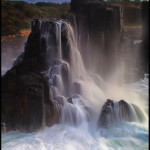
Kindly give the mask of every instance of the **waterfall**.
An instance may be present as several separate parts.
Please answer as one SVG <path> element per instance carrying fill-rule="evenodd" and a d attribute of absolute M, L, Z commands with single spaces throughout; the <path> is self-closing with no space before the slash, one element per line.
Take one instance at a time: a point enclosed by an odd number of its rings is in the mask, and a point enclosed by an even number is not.
<path fill-rule="evenodd" d="M 95 114 L 95 118 L 98 118 L 99 113 L 102 107 L 105 102 L 110 91 L 108 90 L 110 85 L 100 77 L 101 76 L 92 72 L 92 74 L 88 68 L 86 69 L 83 59 L 78 48 L 78 43 L 80 40 L 76 38 L 76 34 L 74 28 L 70 24 L 70 23 L 63 20 L 57 20 L 53 21 L 48 21 L 40 23 L 39 27 L 41 32 L 41 39 L 46 39 L 44 45 L 41 40 L 41 49 L 46 48 L 47 55 L 46 57 L 50 67 L 47 71 L 44 71 L 44 75 L 48 77 L 49 81 L 51 94 L 51 98 L 59 103 L 61 110 L 60 122 L 64 124 L 78 125 L 84 121 L 88 121 L 89 114 L 88 110 L 92 110 L 93 114 Z M 137 111 L 139 113 L 139 109 L 133 105 L 128 104 L 127 108 L 125 107 L 120 106 L 118 101 L 115 101 L 113 107 L 109 106 L 111 109 L 112 114 L 106 116 L 108 124 L 112 124 L 112 122 L 119 123 L 123 119 L 130 121 L 138 121 Z M 65 50 L 62 44 L 68 47 L 67 56 L 68 57 L 64 57 Z M 89 49 L 90 42 L 90 38 L 88 33 L 87 42 L 87 50 Z M 65 44 L 63 38 L 63 35 L 67 39 Z M 56 41 L 53 44 L 54 37 Z M 89 50 L 87 55 L 89 55 Z M 126 111 L 128 107 L 128 112 Z M 111 115 L 114 114 L 114 116 Z"/>
<path fill-rule="evenodd" d="M 61 27 L 62 23 L 61 20 L 57 22 L 56 23 L 56 37 L 57 41 L 58 53 L 58 59 L 62 60 L 60 59 L 62 59 L 62 55 L 61 44 Z"/>
<path fill-rule="evenodd" d="M 82 50 L 79 44 L 80 40 L 76 32 L 77 32 L 76 27 L 72 26 L 70 22 L 62 19 L 39 20 L 35 19 L 37 20 L 33 20 L 32 27 L 32 31 L 28 40 L 26 49 L 25 53 L 30 53 L 25 56 L 31 56 L 31 60 L 35 56 L 37 60 L 38 71 L 40 71 L 43 75 L 45 80 L 44 84 L 44 88 L 46 95 L 43 96 L 48 100 L 44 100 L 43 110 L 43 114 L 45 114 L 46 118 L 42 118 L 44 123 L 47 125 L 51 125 L 56 123 L 67 124 L 74 126 L 78 126 L 84 123 L 88 125 L 92 124 L 105 127 L 106 126 L 110 126 L 115 123 L 118 124 L 123 121 L 130 122 L 145 122 L 147 117 L 143 110 L 142 106 L 140 106 L 140 98 L 136 96 L 135 92 L 133 92 L 135 95 L 129 95 L 124 86 L 117 85 L 118 74 L 120 69 L 114 68 L 116 72 L 110 75 L 112 79 L 108 80 L 104 80 L 100 73 L 98 74 L 95 73 L 90 65 L 95 63 L 95 61 L 92 57 L 92 53 L 91 51 L 92 47 L 91 43 L 92 39 L 89 32 L 85 42 L 87 50 L 83 51 Z M 109 98 L 115 99 L 118 101 L 111 102 L 109 106 L 105 100 Z M 99 60 L 99 62 L 94 65 L 99 65 L 98 67 L 102 66 L 107 61 Z M 57 116 L 53 115 L 56 109 L 57 107 Z M 103 55 L 101 57 L 103 60 L 107 57 Z M 125 99 L 125 101 L 117 102 L 121 99 Z M 30 42 L 30 38 L 35 40 Z M 83 55 L 85 52 L 85 56 L 81 55 L 81 50 Z M 31 49 L 27 50 L 31 45 Z M 37 44 L 39 46 L 33 46 Z M 18 59 L 22 58 L 22 55 Z M 53 120 L 53 123 L 50 121 Z M 17 67 L 17 61 L 16 64 Z"/>
<path fill-rule="evenodd" d="M 127 57 L 134 51 L 138 51 L 136 45 L 125 46 L 128 41 L 126 27 L 125 30 L 124 38 L 120 39 L 120 16 L 118 10 L 119 6 L 112 6 L 100 0 L 75 0 L 71 0 L 71 10 L 66 14 L 61 16 L 62 19 L 52 18 L 45 20 L 34 19 L 32 23 L 32 29 L 25 46 L 25 51 L 18 57 L 13 66 L 2 78 L 2 121 L 1 125 L 2 135 L 3 150 L 36 150 L 40 149 L 51 150 L 68 150 L 72 149 L 87 150 L 95 150 L 140 149 L 148 149 L 148 87 L 149 75 L 145 73 L 145 79 L 139 81 L 139 76 L 135 83 L 128 84 L 123 82 L 124 69 L 122 71 L 122 62 L 129 64 L 129 71 L 134 67 L 130 63 L 135 65 L 135 57 L 128 61 Z M 143 69 L 136 66 L 135 73 Z M 130 52 L 127 56 L 125 51 Z M 131 80 L 127 78 L 127 81 Z"/>
<path fill-rule="evenodd" d="M 72 104 L 68 102 L 65 102 L 65 103 L 62 109 L 61 122 L 61 123 L 65 124 L 74 125 L 78 125 L 83 122 L 87 120 L 86 113 L 85 109 L 79 98 L 73 98 L 72 100 Z"/>
<path fill-rule="evenodd" d="M 103 91 L 99 86 L 95 84 L 95 79 L 93 79 L 94 74 L 89 74 L 85 68 L 83 60 L 78 47 L 77 39 L 75 35 L 76 34 L 73 27 L 67 22 L 63 20 L 49 22 L 47 21 L 40 22 L 39 26 L 41 33 L 41 50 L 45 49 L 46 53 L 47 53 L 46 57 L 49 68 L 48 70 L 41 72 L 50 79 L 49 80 L 51 98 L 54 100 L 58 100 L 58 98 L 62 109 L 61 108 L 62 114 L 60 120 L 61 123 L 80 124 L 83 120 L 87 121 L 88 115 L 87 108 L 94 111 L 98 116 L 100 106 L 103 104 L 106 97 Z M 66 46 L 67 44 L 69 51 L 68 50 L 69 55 L 67 60 L 63 58 L 63 49 L 62 42 L 63 31 L 67 39 Z M 69 97 L 73 100 L 70 104 L 67 100 Z M 51 42 L 54 41 L 54 37 L 56 40 L 55 44 Z M 58 97 L 64 97 L 63 100 Z M 61 101 L 66 101 L 64 102 L 60 102 Z M 62 107 L 62 103 L 64 103 L 63 105 Z"/>

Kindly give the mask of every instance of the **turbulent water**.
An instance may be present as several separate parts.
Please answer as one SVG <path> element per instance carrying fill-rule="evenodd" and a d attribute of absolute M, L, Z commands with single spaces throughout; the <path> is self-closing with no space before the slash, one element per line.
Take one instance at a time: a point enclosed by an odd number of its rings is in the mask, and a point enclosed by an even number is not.
<path fill-rule="evenodd" d="M 78 127 L 74 127 L 69 125 L 59 124 L 55 125 L 51 127 L 47 127 L 43 130 L 38 132 L 32 133 L 23 133 L 18 131 L 14 131 L 6 133 L 2 133 L 2 149 L 5 150 L 43 150 L 148 150 L 148 121 L 144 124 L 136 123 L 125 123 L 112 127 L 108 129 L 97 129 L 95 123 L 91 121 L 88 125 L 86 122 L 82 122 Z M 141 100 L 141 104 L 146 112 L 148 109 L 148 80 L 146 77 L 145 79 L 132 84 L 126 85 L 123 87 L 126 92 L 126 98 L 131 99 L 136 101 L 137 98 Z"/>
<path fill-rule="evenodd" d="M 51 127 L 47 127 L 43 130 L 33 133 L 22 133 L 18 131 L 8 132 L 2 134 L 2 149 L 5 150 L 35 150 L 59 150 L 118 150 L 144 150 L 148 149 L 148 87 L 148 77 L 135 83 L 129 84 L 116 84 L 120 72 L 116 68 L 116 73 L 112 75 L 109 81 L 105 81 L 98 75 L 84 68 L 84 60 L 83 60 L 78 47 L 76 34 L 70 24 L 62 20 L 55 22 L 56 43 L 57 43 L 56 51 L 53 51 L 53 47 L 51 41 L 51 33 L 50 35 L 51 25 L 46 29 L 46 22 L 40 22 L 39 28 L 41 32 L 41 39 L 44 39 L 46 44 L 46 53 L 52 58 L 47 58 L 47 62 L 50 64 L 50 68 L 41 73 L 49 78 L 50 87 L 52 99 L 57 101 L 61 109 L 60 123 Z M 145 122 L 122 122 L 104 129 L 102 128 L 98 129 L 97 122 L 102 106 L 108 98 L 118 101 L 119 100 L 124 99 L 130 104 L 135 103 L 141 110 L 145 118 Z M 65 31 L 66 31 L 69 49 L 69 60 L 63 59 L 61 40 L 61 30 L 63 25 Z M 118 107 L 116 102 L 114 107 Z M 71 103 L 68 102 L 71 97 Z M 84 106 L 85 106 L 89 109 L 87 110 Z"/>

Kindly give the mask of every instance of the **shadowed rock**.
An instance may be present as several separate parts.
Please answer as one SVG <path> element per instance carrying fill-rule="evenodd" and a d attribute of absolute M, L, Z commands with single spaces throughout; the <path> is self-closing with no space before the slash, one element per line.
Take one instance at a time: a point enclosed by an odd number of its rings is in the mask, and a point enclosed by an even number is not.
<path fill-rule="evenodd" d="M 44 87 L 45 82 L 43 77 L 39 74 L 33 73 L 28 73 L 30 74 L 23 75 L 18 77 L 12 76 L 12 80 L 10 77 L 9 79 L 9 74 L 6 74 L 3 79 L 2 85 L 5 85 L 3 86 L 2 101 L 2 121 L 6 123 L 8 128 L 17 129 L 21 130 L 22 131 L 34 131 L 44 126 L 44 101 L 48 101 L 46 100 L 47 96 L 47 93 L 44 93 Z"/>
<path fill-rule="evenodd" d="M 103 106 L 98 120 L 98 127 L 100 127 L 107 128 L 111 126 L 119 123 L 123 121 L 132 122 L 142 122 L 146 120 L 146 118 L 144 114 L 139 107 L 134 104 L 130 104 L 123 100 L 117 101 L 115 101 L 108 99 L 107 100 Z"/>
<path fill-rule="evenodd" d="M 31 73 L 24 75 L 18 76 L 12 76 L 13 72 L 9 71 L 3 78 L 2 83 L 3 90 L 2 95 L 2 122 L 6 123 L 6 128 L 8 128 L 8 130 L 12 130 L 19 129 L 20 131 L 27 132 L 31 132 L 36 131 L 44 127 L 46 122 L 46 125 L 51 125 L 58 122 L 59 113 L 58 110 L 56 111 L 57 104 L 55 104 L 50 100 L 49 99 L 49 86 L 46 79 L 39 73 Z M 47 117 L 45 119 L 45 115 L 50 117 L 50 122 Z"/>

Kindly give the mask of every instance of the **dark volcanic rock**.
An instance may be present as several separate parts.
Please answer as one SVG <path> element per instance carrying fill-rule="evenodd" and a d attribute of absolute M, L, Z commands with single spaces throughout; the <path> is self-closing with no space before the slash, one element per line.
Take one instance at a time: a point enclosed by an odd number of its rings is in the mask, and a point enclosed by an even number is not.
<path fill-rule="evenodd" d="M 50 100 L 49 99 L 49 87 L 47 79 L 44 77 L 39 73 L 29 73 L 25 75 L 17 76 L 13 75 L 13 70 L 11 70 L 3 77 L 2 84 L 2 115 L 2 122 L 6 123 L 6 127 L 9 129 L 13 130 L 18 129 L 25 132 L 32 132 L 40 129 L 44 127 L 46 122 L 46 125 L 51 125 L 58 122 L 59 115 L 58 114 L 58 110 L 56 110 L 57 104 L 56 104 Z"/>
<path fill-rule="evenodd" d="M 101 127 L 108 127 L 108 125 L 112 122 L 113 124 L 113 113 L 114 113 L 112 109 L 114 106 L 114 105 L 113 101 L 108 99 L 106 103 L 103 105 L 100 115 L 98 122 L 98 126 Z"/>
<path fill-rule="evenodd" d="M 2 94 L 2 121 L 6 123 L 8 128 L 17 129 L 21 130 L 22 131 L 34 131 L 43 127 L 44 125 L 44 101 L 48 101 L 45 99 L 47 98 L 44 92 L 44 79 L 40 74 L 30 73 L 29 74 L 20 76 L 17 78 L 6 80 L 10 77 L 6 74 L 4 77 L 2 85 L 5 85 L 1 87 L 5 87 L 5 88 Z"/>
<path fill-rule="evenodd" d="M 141 110 L 138 106 L 134 104 L 130 104 L 123 100 L 117 101 L 116 102 L 112 100 L 108 99 L 103 106 L 98 120 L 98 127 L 108 128 L 109 127 L 115 124 L 117 124 L 123 121 L 132 122 L 136 121 L 142 122 L 146 120 L 146 118 L 142 111 Z"/>

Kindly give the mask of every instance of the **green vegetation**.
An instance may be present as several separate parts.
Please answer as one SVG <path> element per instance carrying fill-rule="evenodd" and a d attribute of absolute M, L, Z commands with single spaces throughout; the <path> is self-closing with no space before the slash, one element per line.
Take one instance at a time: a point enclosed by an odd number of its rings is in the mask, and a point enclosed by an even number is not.
<path fill-rule="evenodd" d="M 9 1 L 1 0 L 1 4 L 2 16 L 1 20 L 2 22 L 1 34 L 2 36 L 7 35 L 17 34 L 21 32 L 19 31 L 22 29 L 29 29 L 31 25 L 31 22 L 33 18 L 43 18 L 55 17 L 59 17 L 63 14 L 66 14 L 70 8 L 70 4 L 68 3 L 64 3 L 60 4 L 52 3 L 39 2 L 35 4 L 29 4 L 25 2 L 21 1 L 20 2 L 16 1 Z"/>

